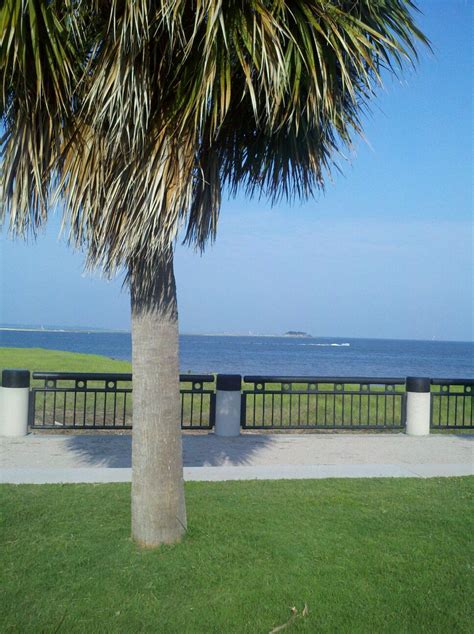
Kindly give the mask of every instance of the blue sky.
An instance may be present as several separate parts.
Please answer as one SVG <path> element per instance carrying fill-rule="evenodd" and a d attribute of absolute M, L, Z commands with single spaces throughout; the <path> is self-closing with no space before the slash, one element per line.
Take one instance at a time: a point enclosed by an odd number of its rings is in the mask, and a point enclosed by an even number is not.
<path fill-rule="evenodd" d="M 434 55 L 422 50 L 420 64 L 415 72 L 407 70 L 401 81 L 389 81 L 376 99 L 365 127 L 368 143 L 357 141 L 352 163 L 343 165 L 344 173 L 328 183 L 326 193 L 304 204 L 269 206 L 266 202 L 239 197 L 223 203 L 217 242 L 201 257 L 188 248 L 177 247 L 176 262 L 181 332 L 280 333 L 290 329 L 305 330 L 317 336 L 330 336 L 473 340 L 472 136 L 473 18 L 470 0 L 433 0 L 418 3 L 424 13 L 418 21 L 433 43 Z M 26 244 L 0 237 L 0 322 L 4 324 L 41 324 L 129 329 L 129 295 L 121 289 L 120 279 L 112 282 L 82 274 L 82 257 L 57 239 L 59 222 L 54 219 L 35 243 Z"/>

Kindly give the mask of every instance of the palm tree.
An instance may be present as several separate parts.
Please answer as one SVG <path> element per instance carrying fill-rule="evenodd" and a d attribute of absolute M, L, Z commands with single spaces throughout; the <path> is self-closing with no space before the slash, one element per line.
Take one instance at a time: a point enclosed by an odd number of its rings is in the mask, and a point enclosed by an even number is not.
<path fill-rule="evenodd" d="M 428 43 L 413 21 L 414 4 L 406 0 L 37 0 L 4 0 L 0 15 L 1 112 L 3 120 L 2 161 L 2 209 L 12 231 L 23 236 L 45 223 L 49 210 L 59 203 L 70 242 L 86 251 L 88 267 L 100 267 L 108 276 L 125 267 L 131 296 L 134 390 L 132 533 L 136 542 L 149 547 L 178 540 L 186 528 L 179 418 L 178 345 L 178 320 L 172 248 L 182 229 L 187 243 L 203 249 L 207 240 L 215 237 L 222 192 L 264 195 L 273 203 L 283 197 L 304 199 L 323 186 L 341 150 L 362 130 L 361 117 L 381 80 L 382 72 L 397 73 L 404 63 L 416 61 L 416 42 Z"/>

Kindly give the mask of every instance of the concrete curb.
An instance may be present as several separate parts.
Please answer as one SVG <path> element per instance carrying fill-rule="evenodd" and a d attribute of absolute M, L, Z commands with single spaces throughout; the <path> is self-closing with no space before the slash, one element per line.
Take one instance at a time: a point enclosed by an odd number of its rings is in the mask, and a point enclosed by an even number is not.
<path fill-rule="evenodd" d="M 326 465 L 286 465 L 254 466 L 184 467 L 184 480 L 189 481 L 273 480 L 284 479 L 368 478 L 418 478 L 470 476 L 474 475 L 474 466 L 455 462 L 454 464 L 412 464 L 408 465 L 394 464 Z M 106 483 L 131 481 L 131 468 L 70 468 L 66 469 L 40 468 L 13 468 L 0 470 L 0 483 L 19 484 L 76 483 Z"/>

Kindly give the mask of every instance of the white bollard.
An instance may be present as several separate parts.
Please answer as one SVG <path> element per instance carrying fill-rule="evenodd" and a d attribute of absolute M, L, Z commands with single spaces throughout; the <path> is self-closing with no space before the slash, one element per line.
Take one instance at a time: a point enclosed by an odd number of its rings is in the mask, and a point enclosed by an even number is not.
<path fill-rule="evenodd" d="M 13 369 L 5 369 L 2 373 L 2 386 L 0 389 L 0 436 L 6 436 L 10 437 L 23 436 L 27 435 L 28 427 L 29 395 L 30 379 L 30 372 L 27 370 Z"/>
<path fill-rule="evenodd" d="M 407 377 L 406 382 L 406 434 L 412 436 L 424 436 L 429 435 L 430 431 L 431 399 L 430 388 L 431 382 L 429 378 L 411 377 Z"/>
<path fill-rule="evenodd" d="M 218 374 L 216 382 L 216 404 L 215 435 L 225 437 L 235 437 L 240 435 L 241 417 L 241 375 L 228 375 Z"/>

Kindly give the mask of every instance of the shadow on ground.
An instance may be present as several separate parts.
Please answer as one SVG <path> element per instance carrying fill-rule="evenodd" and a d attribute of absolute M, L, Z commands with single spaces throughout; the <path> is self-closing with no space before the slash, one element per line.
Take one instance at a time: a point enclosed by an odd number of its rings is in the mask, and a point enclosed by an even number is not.
<path fill-rule="evenodd" d="M 201 435 L 183 435 L 183 459 L 185 467 L 233 465 L 237 466 L 254 464 L 256 455 L 274 442 L 271 436 L 243 436 L 235 438 L 224 438 L 218 437 L 213 434 Z M 125 468 L 131 468 L 131 435 L 116 436 L 86 435 L 72 435 L 67 437 L 66 444 L 67 450 L 92 467 Z"/>

